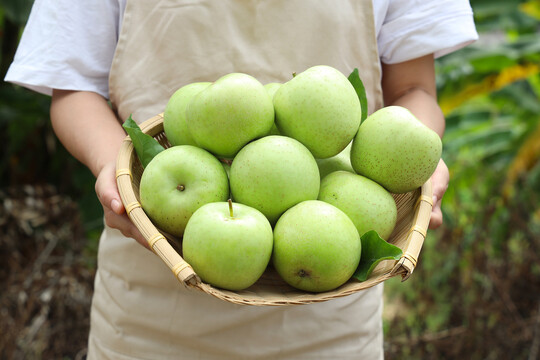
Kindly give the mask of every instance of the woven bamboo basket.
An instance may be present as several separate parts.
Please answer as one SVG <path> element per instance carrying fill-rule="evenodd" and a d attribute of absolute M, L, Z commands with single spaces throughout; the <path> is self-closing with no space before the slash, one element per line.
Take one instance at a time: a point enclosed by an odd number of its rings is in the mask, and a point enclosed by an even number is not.
<path fill-rule="evenodd" d="M 403 281 L 410 277 L 415 268 L 426 234 L 432 208 L 432 191 L 430 181 L 426 182 L 422 187 L 409 193 L 393 195 L 396 202 L 398 214 L 396 226 L 388 241 L 402 249 L 403 254 L 399 260 L 388 260 L 380 262 L 367 280 L 362 283 L 353 278 L 337 289 L 321 293 L 309 293 L 294 289 L 285 283 L 270 266 L 256 283 L 247 289 L 236 292 L 216 288 L 201 281 L 193 269 L 181 256 L 181 239 L 177 239 L 159 230 L 151 221 L 142 208 L 139 201 L 139 184 L 143 169 L 139 161 L 130 138 L 127 136 L 118 154 L 116 178 L 120 194 L 128 216 L 149 243 L 151 249 L 168 266 L 180 283 L 190 288 L 194 288 L 228 302 L 247 305 L 299 305 L 320 302 L 349 295 L 369 288 L 396 276 L 401 276 Z M 140 125 L 143 132 L 152 136 L 166 148 L 171 147 L 163 131 L 163 116 L 160 114 L 149 119 Z"/>

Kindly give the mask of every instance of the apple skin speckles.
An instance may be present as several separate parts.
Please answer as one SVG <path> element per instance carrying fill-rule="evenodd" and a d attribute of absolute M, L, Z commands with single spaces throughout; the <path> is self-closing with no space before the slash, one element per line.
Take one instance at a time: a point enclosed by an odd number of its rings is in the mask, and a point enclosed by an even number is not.
<path fill-rule="evenodd" d="M 442 149 L 442 143 L 439 135 L 423 124 L 407 109 L 397 106 L 390 106 L 381 109 L 369 116 L 361 125 L 353 141 L 351 152 L 351 163 L 356 173 L 375 181 L 393 193 L 405 193 L 417 189 L 429 179 L 435 170 L 441 157 Z"/>

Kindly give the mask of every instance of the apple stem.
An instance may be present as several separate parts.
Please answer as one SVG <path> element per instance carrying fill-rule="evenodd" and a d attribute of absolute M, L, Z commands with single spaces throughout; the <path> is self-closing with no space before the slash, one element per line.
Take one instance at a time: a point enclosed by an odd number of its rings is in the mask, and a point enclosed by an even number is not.
<path fill-rule="evenodd" d="M 297 73 L 295 72 L 293 72 L 292 75 L 293 78 L 296 77 Z"/>
<path fill-rule="evenodd" d="M 185 186 L 181 184 L 180 183 L 177 187 L 177 190 L 182 191 L 186 190 L 185 189 Z"/>
<path fill-rule="evenodd" d="M 229 209 L 231 218 L 235 217 L 233 215 L 233 206 L 232 199 L 228 199 Z"/>
<path fill-rule="evenodd" d="M 230 159 L 220 158 L 219 161 L 225 164 L 230 165 L 232 164 L 232 160 Z"/>

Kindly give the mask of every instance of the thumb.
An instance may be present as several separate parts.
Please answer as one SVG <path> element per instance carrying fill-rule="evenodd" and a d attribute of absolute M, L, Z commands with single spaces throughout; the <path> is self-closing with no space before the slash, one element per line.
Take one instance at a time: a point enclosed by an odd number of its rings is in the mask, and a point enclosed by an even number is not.
<path fill-rule="evenodd" d="M 104 207 L 111 209 L 114 213 L 118 214 L 122 214 L 125 210 L 122 204 L 119 192 L 117 187 L 115 175 L 115 168 L 114 164 L 104 167 L 98 175 L 95 185 L 95 190 L 99 200 Z"/>
<path fill-rule="evenodd" d="M 117 214 L 121 214 L 124 212 L 124 208 L 122 203 L 119 199 L 115 198 L 114 197 L 111 201 L 111 209 Z"/>

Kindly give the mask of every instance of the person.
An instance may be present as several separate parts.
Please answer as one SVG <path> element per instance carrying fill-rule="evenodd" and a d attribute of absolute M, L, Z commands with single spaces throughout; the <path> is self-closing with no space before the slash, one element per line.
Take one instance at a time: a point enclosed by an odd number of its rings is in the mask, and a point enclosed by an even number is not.
<path fill-rule="evenodd" d="M 446 124 L 436 100 L 434 59 L 463 47 L 477 39 L 471 8 L 467 0 L 426 0 L 286 1 L 122 0 L 99 0 L 84 2 L 36 0 L 16 54 L 5 80 L 52 96 L 50 115 L 55 133 L 69 151 L 92 171 L 96 178 L 95 190 L 104 210 L 105 228 L 100 240 L 88 346 L 88 359 L 383 359 L 382 312 L 382 285 L 342 298 L 310 305 L 275 307 L 254 307 L 231 304 L 180 286 L 156 255 L 144 248 L 147 243 L 125 214 L 115 182 L 115 159 L 125 135 L 120 123 L 131 114 L 136 121 L 141 122 L 163 111 L 169 96 L 182 85 L 198 81 L 214 81 L 226 73 L 241 72 L 254 76 L 263 83 L 288 81 L 292 75 L 315 65 L 330 65 L 347 74 L 357 67 L 366 88 L 370 113 L 386 105 L 400 105 L 409 109 L 423 122 L 442 136 Z M 434 204 L 430 227 L 435 228 L 442 223 L 440 204 L 449 180 L 448 170 L 442 158 L 432 178 Z"/>

